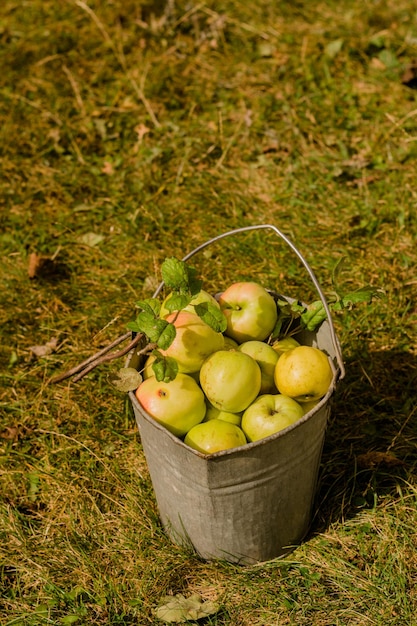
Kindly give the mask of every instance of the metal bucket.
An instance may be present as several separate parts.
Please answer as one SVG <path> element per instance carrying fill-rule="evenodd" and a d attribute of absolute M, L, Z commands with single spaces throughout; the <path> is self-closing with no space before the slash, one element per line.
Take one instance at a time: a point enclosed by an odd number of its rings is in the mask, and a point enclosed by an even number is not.
<path fill-rule="evenodd" d="M 304 538 L 310 527 L 326 425 L 330 414 L 330 403 L 338 381 L 344 376 L 344 368 L 340 349 L 326 300 L 310 266 L 286 236 L 274 226 L 266 224 L 237 229 L 225 233 L 203 244 L 184 257 L 185 261 L 210 244 L 230 235 L 257 229 L 271 229 L 291 247 L 308 271 L 328 316 L 316 333 L 308 332 L 298 335 L 300 343 L 315 346 L 325 351 L 331 358 L 334 368 L 333 382 L 327 394 L 314 409 L 293 425 L 261 441 L 210 455 L 204 455 L 190 448 L 158 423 L 142 409 L 133 392 L 129 394 L 133 407 L 163 526 L 167 534 L 174 543 L 190 547 L 206 560 L 223 559 L 233 563 L 250 564 L 266 561 L 283 555 L 295 548 Z M 140 368 L 142 363 L 135 350 L 129 357 L 128 366 Z M 156 297 L 162 288 L 162 283 L 155 293 Z"/>

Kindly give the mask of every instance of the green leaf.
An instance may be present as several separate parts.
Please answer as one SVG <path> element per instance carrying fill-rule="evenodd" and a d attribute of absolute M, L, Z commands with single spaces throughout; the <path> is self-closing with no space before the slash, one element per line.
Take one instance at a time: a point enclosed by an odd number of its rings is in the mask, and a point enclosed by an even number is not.
<path fill-rule="evenodd" d="M 196 295 L 201 289 L 202 285 L 202 281 L 197 278 L 197 273 L 194 267 L 189 266 L 183 261 L 179 260 L 174 257 L 168 257 L 163 263 L 161 267 L 161 272 L 163 280 L 166 286 L 174 291 L 191 295 Z"/>
<path fill-rule="evenodd" d="M 152 343 L 157 343 L 160 337 L 164 332 L 167 326 L 170 325 L 167 321 L 156 317 L 152 314 L 148 312 L 143 311 L 136 317 L 136 323 L 141 332 L 145 334 Z"/>
<path fill-rule="evenodd" d="M 207 617 L 219 611 L 219 605 L 212 601 L 203 601 L 199 594 L 194 594 L 187 598 L 180 594 L 173 596 L 166 596 L 162 598 L 160 603 L 155 612 L 157 618 L 167 623 L 184 623 L 188 621 L 193 621 Z"/>
<path fill-rule="evenodd" d="M 179 294 L 173 293 L 169 298 L 169 299 L 165 301 L 165 305 L 164 305 L 169 312 L 179 311 L 183 309 L 190 304 L 191 300 L 192 300 L 192 296 L 185 294 Z"/>
<path fill-rule="evenodd" d="M 155 315 L 153 316 L 158 316 L 160 312 L 161 305 L 160 301 L 156 298 L 148 298 L 150 299 L 140 300 L 135 303 L 136 307 L 146 312 Z"/>
<path fill-rule="evenodd" d="M 354 305 L 358 303 L 365 302 L 369 304 L 375 298 L 382 298 L 385 294 L 384 290 L 379 288 L 375 288 L 369 285 L 360 288 L 343 296 L 341 300 L 342 306 L 346 308 L 350 308 Z"/>
<path fill-rule="evenodd" d="M 196 268 L 189 266 L 187 266 L 188 278 L 188 284 L 189 292 L 192 296 L 196 296 L 200 292 L 202 288 L 202 281 L 198 278 Z"/>
<path fill-rule="evenodd" d="M 226 317 L 222 311 L 217 307 L 213 304 L 209 302 L 204 302 L 194 305 L 195 312 L 200 318 L 214 330 L 217 332 L 224 332 L 227 327 L 227 321 Z"/>
<path fill-rule="evenodd" d="M 172 380 L 174 380 L 178 372 L 178 364 L 176 360 L 171 357 L 167 357 L 161 354 L 158 350 L 154 350 L 152 353 L 156 358 L 152 364 L 152 368 L 154 372 L 156 379 L 160 382 L 169 382 Z"/>
<path fill-rule="evenodd" d="M 185 263 L 173 257 L 169 258 L 166 258 L 161 267 L 161 272 L 162 278 L 166 286 L 171 289 L 177 291 L 188 291 L 188 269 Z"/>
<path fill-rule="evenodd" d="M 119 391 L 126 393 L 135 390 L 139 386 L 142 381 L 142 377 L 140 373 L 134 368 L 127 367 L 122 369 L 109 375 L 108 379 L 111 384 Z"/>
<path fill-rule="evenodd" d="M 329 58 L 333 58 L 341 51 L 343 44 L 343 39 L 337 39 L 328 43 L 325 47 L 325 53 Z"/>
<path fill-rule="evenodd" d="M 160 326 L 161 330 L 158 338 L 154 340 L 159 348 L 165 350 L 171 345 L 175 338 L 176 334 L 176 329 L 174 325 L 163 320 L 167 324 L 163 328 L 158 323 L 158 327 Z"/>
<path fill-rule="evenodd" d="M 320 299 L 310 304 L 301 315 L 301 320 L 303 324 L 307 330 L 312 331 L 316 330 L 318 327 L 327 317 L 323 304 Z"/>

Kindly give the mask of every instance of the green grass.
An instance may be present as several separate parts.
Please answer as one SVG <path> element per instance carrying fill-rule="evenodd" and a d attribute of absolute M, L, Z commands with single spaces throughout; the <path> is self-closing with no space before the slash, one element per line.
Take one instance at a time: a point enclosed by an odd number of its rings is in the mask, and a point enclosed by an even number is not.
<path fill-rule="evenodd" d="M 416 219 L 417 95 L 412 77 L 417 50 L 417 12 L 412 0 L 300 2 L 204 2 L 100 1 L 4 0 L 0 10 L 0 148 L 2 165 L 0 227 L 2 270 L 0 277 L 0 469 L 1 475 L 0 620 L 3 625 L 78 624 L 156 624 L 155 607 L 165 593 L 199 594 L 220 604 L 220 611 L 203 623 L 226 626 L 379 626 L 413 624 L 417 608 L 416 405 Z M 235 227 L 263 223 L 274 223 L 293 240 L 311 264 L 327 294 L 332 290 L 331 273 L 339 259 L 346 258 L 340 278 L 343 289 L 354 289 L 368 283 L 384 288 L 387 298 L 334 317 L 348 372 L 337 391 L 323 455 L 316 512 L 308 539 L 286 558 L 251 567 L 203 561 L 169 542 L 162 529 L 137 428 L 127 399 L 109 384 L 107 375 L 119 365 L 106 363 L 78 383 L 48 384 L 49 378 L 73 366 L 124 332 L 138 298 L 151 295 L 160 279 L 159 266 L 166 256 L 182 256 L 209 238 Z M 222 241 L 194 260 L 208 289 L 215 291 L 236 278 L 253 278 L 290 296 L 315 299 L 313 287 L 291 251 L 271 234 L 253 233 Z M 58 350 L 38 359 L 30 348 L 57 338 Z M 27 273 L 32 252 L 49 259 L 33 279 Z"/>

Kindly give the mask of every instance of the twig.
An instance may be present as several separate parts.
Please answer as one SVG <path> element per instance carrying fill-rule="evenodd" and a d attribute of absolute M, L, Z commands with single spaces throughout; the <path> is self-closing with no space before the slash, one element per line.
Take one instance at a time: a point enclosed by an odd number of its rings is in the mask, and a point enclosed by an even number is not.
<path fill-rule="evenodd" d="M 100 359 L 104 355 L 105 355 L 116 346 L 125 341 L 131 336 L 131 332 L 128 332 L 121 336 L 120 336 L 110 344 L 81 363 L 60 375 L 52 378 L 49 382 L 53 384 L 60 382 L 82 371 L 92 363 L 94 363 Z M 126 353 L 127 352 L 138 343 L 142 336 L 143 335 L 137 335 L 127 347 Z M 123 354 L 119 354 L 120 350 L 118 353 L 114 353 L 114 356 L 110 354 L 111 358 L 105 360 L 110 360 L 118 356 L 123 356 Z"/>
<path fill-rule="evenodd" d="M 101 364 L 121 357 L 127 354 L 131 349 L 137 345 L 142 338 L 144 334 L 138 334 L 126 347 L 119 351 L 114 353 L 105 355 L 95 361 L 94 361 L 74 377 L 74 382 L 77 382 L 96 367 Z M 155 346 L 157 344 L 147 344 L 142 350 L 137 353 L 140 354 L 151 351 Z"/>

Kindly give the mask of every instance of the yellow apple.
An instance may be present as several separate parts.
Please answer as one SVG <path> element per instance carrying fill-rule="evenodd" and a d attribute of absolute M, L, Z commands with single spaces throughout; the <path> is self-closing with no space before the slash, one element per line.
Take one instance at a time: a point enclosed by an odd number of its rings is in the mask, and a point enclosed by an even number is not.
<path fill-rule="evenodd" d="M 242 352 L 231 350 L 219 350 L 210 355 L 204 362 L 200 371 L 200 384 L 209 402 L 221 410 L 233 413 L 238 413 L 246 409 L 259 393 L 261 384 L 261 372 L 258 364 L 253 358 Z"/>
<path fill-rule="evenodd" d="M 293 398 L 300 403 L 317 401 L 326 394 L 333 380 L 333 373 L 328 356 L 321 350 L 315 347 L 302 345 L 287 351 L 281 355 L 277 362 L 274 375 L 277 388 L 280 393 Z"/>
<path fill-rule="evenodd" d="M 244 445 L 247 443 L 246 438 L 240 427 L 232 423 L 219 419 L 213 419 L 206 422 L 203 422 L 191 428 L 184 439 L 184 443 L 196 450 L 205 454 L 211 454 L 221 451 Z"/>
<path fill-rule="evenodd" d="M 205 416 L 203 421 L 208 421 L 214 419 L 221 419 L 237 425 L 240 426 L 241 420 L 241 413 L 233 413 L 221 410 L 215 407 L 207 400 L 206 403 L 207 407 Z"/>
<path fill-rule="evenodd" d="M 278 393 L 276 387 L 274 380 L 274 375 L 276 362 L 278 361 L 279 355 L 271 346 L 262 341 L 252 340 L 240 344 L 238 349 L 256 360 L 261 370 L 261 385 L 260 394 Z"/>
<path fill-rule="evenodd" d="M 300 343 L 292 337 L 286 337 L 274 342 L 272 345 L 272 347 L 277 353 L 280 356 L 285 352 L 291 349 L 300 345 Z"/>

